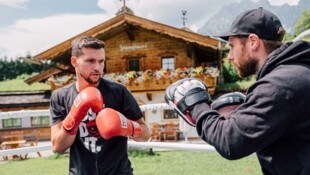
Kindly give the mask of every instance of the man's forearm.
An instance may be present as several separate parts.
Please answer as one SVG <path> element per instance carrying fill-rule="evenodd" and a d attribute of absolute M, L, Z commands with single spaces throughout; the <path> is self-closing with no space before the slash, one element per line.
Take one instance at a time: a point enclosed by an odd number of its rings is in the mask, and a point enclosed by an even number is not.
<path fill-rule="evenodd" d="M 59 153 L 64 153 L 73 143 L 75 139 L 76 135 L 69 134 L 68 132 L 64 130 L 61 125 L 62 125 L 61 122 L 57 124 L 53 126 L 52 125 L 51 132 L 51 138 L 53 151 Z"/>

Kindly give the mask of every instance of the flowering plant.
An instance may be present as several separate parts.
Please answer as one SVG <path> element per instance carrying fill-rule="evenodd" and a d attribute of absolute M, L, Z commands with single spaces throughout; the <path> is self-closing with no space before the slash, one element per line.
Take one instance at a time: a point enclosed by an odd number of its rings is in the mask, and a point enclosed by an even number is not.
<path fill-rule="evenodd" d="M 123 84 L 127 84 L 132 82 L 139 83 L 145 82 L 153 79 L 156 80 L 164 79 L 179 78 L 200 77 L 215 77 L 219 76 L 219 71 L 217 68 L 213 67 L 205 67 L 199 66 L 201 67 L 192 68 L 194 67 L 188 68 L 178 68 L 175 70 L 163 70 L 165 69 L 155 70 L 148 69 L 144 72 L 140 71 L 131 71 L 123 73 L 113 73 L 105 74 L 103 78 L 113 81 L 118 82 Z"/>

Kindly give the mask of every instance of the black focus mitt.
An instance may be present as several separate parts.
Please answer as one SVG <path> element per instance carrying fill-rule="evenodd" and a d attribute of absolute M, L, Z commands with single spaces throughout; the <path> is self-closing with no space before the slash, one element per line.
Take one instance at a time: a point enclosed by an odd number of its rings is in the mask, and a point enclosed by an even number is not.
<path fill-rule="evenodd" d="M 166 90 L 165 96 L 165 100 L 167 104 L 173 107 L 180 117 L 186 121 L 189 125 L 194 126 L 196 125 L 196 123 L 191 116 L 190 113 L 194 106 L 199 103 L 204 102 L 210 103 L 211 102 L 211 98 L 207 87 L 203 82 L 198 79 L 192 78 L 187 78 L 178 81 L 169 86 Z"/>

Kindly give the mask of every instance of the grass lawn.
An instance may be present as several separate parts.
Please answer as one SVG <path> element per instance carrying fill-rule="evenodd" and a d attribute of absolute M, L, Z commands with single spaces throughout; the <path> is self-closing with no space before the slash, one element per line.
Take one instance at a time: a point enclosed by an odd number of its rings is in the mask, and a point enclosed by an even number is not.
<path fill-rule="evenodd" d="M 0 81 L 0 92 L 6 92 L 23 91 L 32 91 L 49 90 L 50 88 L 50 86 L 44 83 L 35 83 L 31 85 L 29 85 L 23 81 L 27 80 L 26 79 L 30 77 L 29 75 L 22 75 L 14 79 L 10 80 Z"/>
<path fill-rule="evenodd" d="M 165 151 L 155 152 L 155 154 L 151 155 L 146 152 L 136 151 L 132 151 L 130 154 L 130 158 L 135 175 L 201 175 L 205 174 L 212 175 L 260 175 L 261 173 L 259 165 L 256 156 L 252 155 L 242 159 L 233 161 L 230 161 L 223 158 L 216 152 L 205 152 L 183 151 Z M 0 164 L 0 175 L 14 175 L 18 174 L 23 175 L 63 175 L 68 174 L 68 156 L 61 156 L 56 159 L 55 156 L 45 158 L 36 158 L 19 161 L 11 161 Z"/>

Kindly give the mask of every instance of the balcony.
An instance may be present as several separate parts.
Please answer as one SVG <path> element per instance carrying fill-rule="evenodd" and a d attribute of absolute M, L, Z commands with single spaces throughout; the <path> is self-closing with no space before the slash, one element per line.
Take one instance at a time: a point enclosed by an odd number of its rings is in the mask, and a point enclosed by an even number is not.
<path fill-rule="evenodd" d="M 196 78 L 202 80 L 208 87 L 209 93 L 213 96 L 217 82 L 217 78 L 219 74 L 218 68 L 208 67 L 197 67 L 195 68 L 179 68 L 175 70 L 151 70 L 149 69 L 143 72 L 141 71 L 132 71 L 121 73 L 106 73 L 103 78 L 120 83 L 124 85 L 132 92 L 158 91 L 163 91 L 170 85 L 174 82 L 184 78 Z M 75 78 L 73 75 L 60 77 L 52 77 L 47 80 L 47 83 L 51 85 L 52 90 L 59 88 L 72 82 Z"/>
<path fill-rule="evenodd" d="M 198 67 L 196 68 L 179 68 L 175 70 L 157 70 L 155 71 L 151 70 L 147 70 L 143 72 L 130 71 L 130 72 L 119 74 L 114 73 L 110 74 L 105 74 L 104 78 L 109 80 L 118 82 L 125 85 L 129 90 L 133 92 L 152 91 L 161 91 L 165 90 L 168 86 L 177 81 L 184 78 L 197 78 L 203 81 L 208 86 L 210 94 L 213 95 L 215 91 L 215 87 L 217 82 L 217 78 L 219 74 L 218 68 L 208 67 Z"/>

